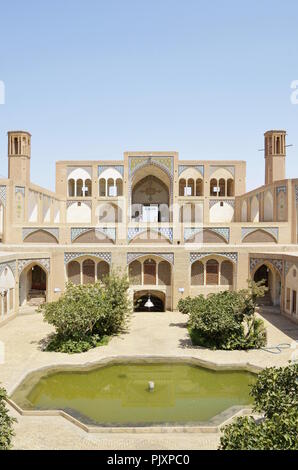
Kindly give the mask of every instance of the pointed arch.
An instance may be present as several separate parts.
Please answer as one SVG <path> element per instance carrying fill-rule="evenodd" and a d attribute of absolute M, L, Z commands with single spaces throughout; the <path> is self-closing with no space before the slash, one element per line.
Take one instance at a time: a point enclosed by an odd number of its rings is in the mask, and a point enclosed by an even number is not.
<path fill-rule="evenodd" d="M 24 238 L 24 243 L 31 243 L 44 244 L 42 243 L 49 244 L 57 244 L 58 242 L 57 238 L 51 233 L 45 230 L 41 229 L 34 231 Z"/>
<path fill-rule="evenodd" d="M 251 222 L 258 223 L 259 221 L 259 199 L 256 197 L 258 196 L 254 196 L 251 203 Z"/>
<path fill-rule="evenodd" d="M 247 222 L 247 218 L 248 210 L 247 201 L 245 201 L 247 200 L 243 201 L 241 209 L 241 221 L 243 222 Z"/>
<path fill-rule="evenodd" d="M 242 242 L 245 243 L 277 243 L 277 241 L 273 235 L 273 234 L 261 229 L 256 229 L 244 237 Z"/>
<path fill-rule="evenodd" d="M 270 190 L 268 190 L 265 195 L 264 200 L 264 221 L 268 222 L 273 221 L 274 207 L 274 203 L 273 196 Z"/>

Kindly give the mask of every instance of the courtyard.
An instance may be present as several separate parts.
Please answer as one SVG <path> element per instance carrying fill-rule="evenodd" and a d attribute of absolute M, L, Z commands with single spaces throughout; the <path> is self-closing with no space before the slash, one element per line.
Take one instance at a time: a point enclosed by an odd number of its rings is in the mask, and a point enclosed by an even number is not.
<path fill-rule="evenodd" d="M 42 316 L 29 309 L 27 313 L 19 316 L 0 328 L 0 339 L 5 345 L 5 363 L 0 366 L 0 383 L 10 392 L 29 372 L 45 366 L 64 365 L 79 365 L 96 363 L 102 359 L 118 356 L 134 357 L 139 356 L 179 357 L 196 358 L 217 365 L 246 367 L 247 365 L 260 369 L 265 367 L 286 365 L 294 351 L 288 347 L 278 350 L 274 347 L 280 344 L 289 345 L 298 339 L 298 326 L 281 316 L 277 309 L 264 307 L 262 313 L 267 329 L 268 337 L 268 346 L 265 350 L 237 351 L 212 351 L 192 346 L 186 328 L 187 316 L 174 312 L 158 313 L 134 313 L 126 330 L 123 334 L 111 339 L 108 345 L 77 355 L 71 355 L 42 351 L 43 340 L 54 330 L 44 322 Z M 18 422 L 15 427 L 14 449 L 172 449 L 217 449 L 219 441 L 220 433 L 150 432 L 120 432 L 88 433 L 59 416 L 21 416 L 10 406 L 10 413 L 17 418 Z"/>

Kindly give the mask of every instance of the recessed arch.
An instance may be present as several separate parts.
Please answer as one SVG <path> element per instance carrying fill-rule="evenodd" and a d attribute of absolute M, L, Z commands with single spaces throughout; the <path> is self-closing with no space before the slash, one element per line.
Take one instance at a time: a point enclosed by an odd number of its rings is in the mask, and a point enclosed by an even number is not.
<path fill-rule="evenodd" d="M 69 281 L 76 285 L 85 284 L 91 284 L 97 281 L 102 281 L 109 275 L 110 271 L 110 267 L 109 263 L 104 260 L 97 257 L 91 254 L 86 254 L 78 253 L 78 257 L 68 262 L 66 266 L 66 274 L 68 281 Z"/>
<path fill-rule="evenodd" d="M 130 240 L 130 244 L 156 243 L 159 244 L 161 243 L 166 244 L 171 244 L 171 242 L 169 238 L 159 232 L 154 230 L 155 229 L 145 229 L 143 230 L 138 233 Z"/>
<path fill-rule="evenodd" d="M 120 223 L 122 222 L 122 210 L 120 206 L 116 204 L 106 202 L 108 203 L 104 203 L 98 204 L 98 205 L 96 209 L 96 217 L 98 218 L 98 222 L 101 223 L 107 222 Z"/>
<path fill-rule="evenodd" d="M 0 275 L 0 288 L 1 292 L 0 301 L 0 319 L 5 319 L 9 315 L 14 313 L 15 309 L 15 293 L 16 283 L 15 279 L 14 274 L 9 265 L 5 266 Z"/>
<path fill-rule="evenodd" d="M 20 274 L 19 279 L 19 305 L 22 306 L 28 305 L 37 306 L 46 301 L 47 297 L 48 287 L 48 274 L 45 268 L 39 262 L 33 262 L 24 267 L 24 268 Z"/>
<path fill-rule="evenodd" d="M 228 243 L 226 239 L 223 236 L 216 232 L 211 229 L 205 228 L 207 229 L 202 229 L 202 230 L 195 234 L 187 240 L 186 241 L 187 243 L 208 244 L 214 244 L 226 244 Z"/>
<path fill-rule="evenodd" d="M 112 244 L 115 242 L 110 238 L 105 233 L 100 231 L 100 229 L 95 229 L 91 228 L 90 230 L 85 231 L 81 234 L 80 234 L 75 238 L 74 238 L 72 242 L 73 244 L 86 243 L 90 243 L 94 244 L 99 243 Z"/>
<path fill-rule="evenodd" d="M 39 230 L 34 231 L 25 237 L 24 242 L 24 243 L 53 244 L 57 244 L 58 242 L 57 238 L 51 233 L 47 231 L 42 229 L 37 229 Z"/>
<path fill-rule="evenodd" d="M 221 264 L 220 271 L 220 284 L 224 286 L 233 286 L 233 282 L 234 266 L 232 262 L 228 260 L 224 260 Z"/>
<path fill-rule="evenodd" d="M 164 260 L 158 263 L 158 285 L 170 286 L 171 284 L 171 264 L 168 262 Z"/>
<path fill-rule="evenodd" d="M 70 262 L 69 262 L 67 266 L 67 269 L 68 281 L 74 283 L 72 284 L 79 285 L 81 282 L 81 267 L 79 262 L 74 260 Z"/>
<path fill-rule="evenodd" d="M 200 260 L 196 260 L 191 266 L 191 285 L 194 286 L 203 286 L 204 284 L 204 265 L 202 261 Z"/>
<path fill-rule="evenodd" d="M 260 263 L 256 266 L 251 275 L 251 278 L 256 282 L 264 281 L 264 285 L 268 290 L 264 297 L 259 299 L 259 303 L 262 304 L 280 305 L 281 291 L 281 276 L 279 272 L 269 261 L 265 260 L 260 260 Z"/>
<path fill-rule="evenodd" d="M 277 198 L 277 215 L 278 221 L 282 222 L 287 220 L 287 202 L 286 195 L 284 191 L 280 191 Z"/>
<path fill-rule="evenodd" d="M 131 285 L 142 285 L 142 263 L 138 260 L 133 260 L 129 265 L 129 281 Z"/>
<path fill-rule="evenodd" d="M 247 222 L 248 209 L 247 202 L 246 200 L 242 202 L 241 213 L 241 221 L 243 222 Z"/>
<path fill-rule="evenodd" d="M 244 243 L 272 243 L 276 244 L 278 242 L 277 241 L 273 234 L 261 229 L 256 229 L 250 233 L 245 236 L 242 241 Z"/>
<path fill-rule="evenodd" d="M 213 259 L 209 259 L 206 263 L 206 285 L 219 285 L 219 265 L 220 267 L 218 260 L 211 258 Z"/>
<path fill-rule="evenodd" d="M 134 293 L 134 312 L 164 312 L 166 305 L 166 298 L 165 293 L 161 292 L 157 290 L 142 290 Z M 148 308 L 146 304 L 150 298 L 153 305 L 152 307 Z"/>
<path fill-rule="evenodd" d="M 209 212 L 210 223 L 231 222 L 233 221 L 234 217 L 234 209 L 233 205 L 228 202 L 224 201 L 219 201 L 215 203 L 217 204 L 213 204 Z"/>
<path fill-rule="evenodd" d="M 93 284 L 95 281 L 95 269 L 96 265 L 95 260 L 87 258 L 89 259 L 85 259 L 82 264 L 83 284 Z"/>
<path fill-rule="evenodd" d="M 173 183 L 172 178 L 168 169 L 164 167 L 156 161 L 151 161 L 149 164 L 147 159 L 143 164 L 138 165 L 137 169 L 133 171 L 131 182 L 129 189 L 130 194 L 129 199 L 131 203 L 132 209 L 131 215 L 132 219 L 137 221 L 142 220 L 142 205 L 158 205 L 158 217 L 160 222 L 170 222 L 171 218 L 170 208 L 173 201 Z M 142 200 L 138 201 L 139 197 L 136 198 L 136 188 L 141 188 L 137 186 L 141 180 L 145 180 L 149 176 L 152 182 L 154 177 L 156 184 L 148 184 L 148 191 L 146 191 L 147 200 L 139 195 Z M 135 211 L 139 212 L 139 218 L 136 220 Z M 157 184 L 162 187 L 156 188 Z"/>
<path fill-rule="evenodd" d="M 264 221 L 269 222 L 273 221 L 274 207 L 274 202 L 272 193 L 268 190 L 265 195 L 264 200 Z"/>
<path fill-rule="evenodd" d="M 258 223 L 259 221 L 259 199 L 255 196 L 254 196 L 251 203 L 251 222 Z"/>
<path fill-rule="evenodd" d="M 130 284 L 134 286 L 139 285 L 155 285 L 162 286 L 167 288 L 171 286 L 172 282 L 172 264 L 161 256 L 157 254 L 148 255 L 150 254 L 140 254 L 140 256 L 129 263 L 128 268 L 129 278 Z"/>
<path fill-rule="evenodd" d="M 141 178 L 136 178 L 142 174 L 135 176 L 136 180 L 133 185 L 132 190 L 132 218 L 137 221 L 152 222 L 169 222 L 170 192 L 170 188 L 166 180 L 162 179 L 162 173 L 158 178 L 156 175 L 148 174 Z"/>
<path fill-rule="evenodd" d="M 77 202 L 72 202 L 67 208 L 67 223 L 91 223 L 91 205 L 89 205 L 89 203 L 81 201 Z"/>

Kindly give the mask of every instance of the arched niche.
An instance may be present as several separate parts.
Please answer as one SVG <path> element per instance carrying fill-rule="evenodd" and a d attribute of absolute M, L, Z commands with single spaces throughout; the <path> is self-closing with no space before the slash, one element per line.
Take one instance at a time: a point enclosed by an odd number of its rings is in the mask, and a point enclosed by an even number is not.
<path fill-rule="evenodd" d="M 271 192 L 272 191 L 267 191 L 264 198 L 264 220 L 265 222 L 269 222 L 273 221 L 274 209 L 274 203 L 273 196 Z"/>
<path fill-rule="evenodd" d="M 272 243 L 276 244 L 278 242 L 277 241 L 273 235 L 261 229 L 257 229 L 245 236 L 243 240 L 243 243 Z"/>
<path fill-rule="evenodd" d="M 91 208 L 89 204 L 83 202 L 83 201 L 81 202 L 75 202 L 69 205 L 67 209 L 67 223 L 91 223 Z"/>
<path fill-rule="evenodd" d="M 24 243 L 28 243 L 47 244 L 56 244 L 59 242 L 58 241 L 54 235 L 44 230 L 40 229 L 35 231 L 31 233 L 24 239 Z"/>
<path fill-rule="evenodd" d="M 255 196 L 254 196 L 251 202 L 251 222 L 258 223 L 259 221 L 259 201 L 257 197 Z"/>
<path fill-rule="evenodd" d="M 211 223 L 224 222 L 232 222 L 234 219 L 234 207 L 230 204 L 224 201 L 219 201 L 211 207 L 209 213 L 210 221 Z"/>
<path fill-rule="evenodd" d="M 243 201 L 242 203 L 241 212 L 241 221 L 243 222 L 247 222 L 248 210 L 247 201 Z"/>
<path fill-rule="evenodd" d="M 77 237 L 73 240 L 73 244 L 88 243 L 96 244 L 97 243 L 113 244 L 114 242 L 113 240 L 108 237 L 105 233 L 100 231 L 101 230 L 90 229 Z"/>
<path fill-rule="evenodd" d="M 228 243 L 226 239 L 224 237 L 217 233 L 211 230 L 207 229 L 204 229 L 194 235 L 185 242 L 190 243 L 197 243 L 199 244 L 204 243 L 209 244 L 207 243 L 214 244 L 226 244 Z"/>

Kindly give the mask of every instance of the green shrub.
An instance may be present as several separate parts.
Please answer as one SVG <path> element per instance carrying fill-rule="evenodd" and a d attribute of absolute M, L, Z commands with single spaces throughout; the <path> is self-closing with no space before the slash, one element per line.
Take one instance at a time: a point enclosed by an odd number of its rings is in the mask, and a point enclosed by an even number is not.
<path fill-rule="evenodd" d="M 251 394 L 255 402 L 255 410 L 258 412 L 264 412 L 266 417 L 270 418 L 276 414 L 287 413 L 291 411 L 294 407 L 296 409 L 298 418 L 298 364 L 292 364 L 287 367 L 275 368 L 276 367 L 266 368 L 263 372 L 258 375 L 258 380 L 252 387 Z"/>
<path fill-rule="evenodd" d="M 4 388 L 0 387 L 0 450 L 9 450 L 12 446 L 12 439 L 14 435 L 13 427 L 13 423 L 16 422 L 16 419 L 9 416 L 7 408 L 5 402 L 7 396 L 6 392 Z"/>
<path fill-rule="evenodd" d="M 101 338 L 96 334 L 79 339 L 67 339 L 59 335 L 55 334 L 50 339 L 46 346 L 47 351 L 52 351 L 65 353 L 72 354 L 85 352 L 92 348 L 100 346 L 107 345 L 109 341 L 110 337 L 109 336 L 105 336 Z"/>
<path fill-rule="evenodd" d="M 54 326 L 57 334 L 51 336 L 46 349 L 52 351 L 72 353 L 83 352 L 108 342 L 108 337 L 119 333 L 124 327 L 127 319 L 131 310 L 128 294 L 129 283 L 126 276 L 112 272 L 109 277 L 105 278 L 102 282 L 98 282 L 94 284 L 80 285 L 67 284 L 65 292 L 57 301 L 45 304 L 40 307 L 40 311 L 43 313 L 45 321 Z"/>
<path fill-rule="evenodd" d="M 119 333 L 123 327 L 130 312 L 132 307 L 128 297 L 129 282 L 127 276 L 122 276 L 112 272 L 109 276 L 104 279 L 103 284 L 101 303 L 100 311 L 100 315 L 96 322 L 94 330 L 100 336 L 113 335 Z"/>
<path fill-rule="evenodd" d="M 257 298 L 263 295 L 266 289 L 262 283 L 257 284 L 251 282 L 248 289 L 237 292 L 226 291 L 210 295 L 206 298 L 202 295 L 195 298 L 188 297 L 184 300 L 180 300 L 178 305 L 179 311 L 189 315 L 188 327 L 193 344 L 213 349 L 233 350 L 237 349 L 244 350 L 263 347 L 266 343 L 266 331 L 262 319 L 256 319 L 255 314 L 256 302 Z"/>
<path fill-rule="evenodd" d="M 237 418 L 234 422 L 223 429 L 220 445 L 220 450 L 298 450 L 298 364 L 293 364 L 284 368 L 269 368 L 260 373 L 256 382 L 252 387 L 251 394 L 255 400 L 254 411 L 263 414 L 264 418 L 257 421 L 252 417 L 245 417 Z"/>

